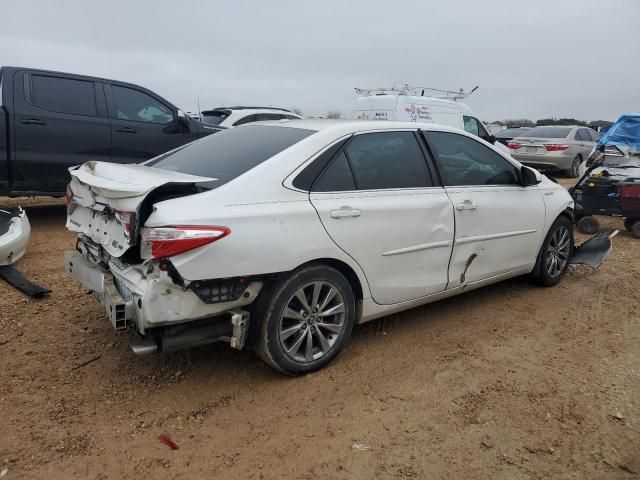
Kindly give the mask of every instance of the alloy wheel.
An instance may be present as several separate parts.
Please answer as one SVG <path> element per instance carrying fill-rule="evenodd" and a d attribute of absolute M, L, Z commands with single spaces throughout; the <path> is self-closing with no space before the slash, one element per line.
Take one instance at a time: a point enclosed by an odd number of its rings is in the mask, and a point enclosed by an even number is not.
<path fill-rule="evenodd" d="M 550 277 L 554 278 L 562 274 L 569 259 L 571 243 L 571 236 L 569 230 L 566 226 L 560 225 L 555 231 L 549 241 L 545 258 L 545 267 Z"/>
<path fill-rule="evenodd" d="M 278 332 L 280 341 L 286 355 L 296 362 L 308 362 L 317 360 L 328 353 L 332 348 L 345 328 L 345 306 L 343 298 L 336 286 L 326 281 L 316 281 L 307 284 L 297 290 L 288 301 L 281 315 Z"/>

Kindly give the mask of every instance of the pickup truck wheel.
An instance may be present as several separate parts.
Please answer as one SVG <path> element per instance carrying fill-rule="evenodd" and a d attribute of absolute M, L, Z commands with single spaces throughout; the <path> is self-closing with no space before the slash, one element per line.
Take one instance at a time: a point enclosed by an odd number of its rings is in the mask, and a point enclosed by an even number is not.
<path fill-rule="evenodd" d="M 631 226 L 631 232 L 634 238 L 639 239 L 640 239 L 640 220 L 636 220 Z"/>
<path fill-rule="evenodd" d="M 532 279 L 541 286 L 549 286 L 556 285 L 564 275 L 568 267 L 570 259 L 574 246 L 572 223 L 568 218 L 562 216 L 557 218 L 549 230 L 540 250 L 537 259 L 536 264 L 532 273 Z"/>
<path fill-rule="evenodd" d="M 318 370 L 328 364 L 342 349 L 348 340 L 353 326 L 355 315 L 355 300 L 352 288 L 346 278 L 334 268 L 324 265 L 312 265 L 293 272 L 272 287 L 259 313 L 261 322 L 257 352 L 266 363 L 285 374 L 298 375 Z"/>

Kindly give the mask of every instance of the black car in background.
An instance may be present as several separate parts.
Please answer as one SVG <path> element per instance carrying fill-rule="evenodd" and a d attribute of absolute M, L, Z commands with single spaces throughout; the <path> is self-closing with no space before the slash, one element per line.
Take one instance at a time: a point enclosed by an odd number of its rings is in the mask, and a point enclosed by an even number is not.
<path fill-rule="evenodd" d="M 16 67 L 1 67 L 0 72 L 0 195 L 40 195 L 63 196 L 69 179 L 68 168 L 92 160 L 126 163 L 142 162 L 179 146 L 218 131 L 223 128 L 203 124 L 192 119 L 168 101 L 146 88 L 123 82 L 80 75 Z"/>
<path fill-rule="evenodd" d="M 508 128 L 499 132 L 494 135 L 499 142 L 506 146 L 508 142 L 517 137 L 523 134 L 531 129 L 531 127 L 511 127 L 513 128 Z"/>

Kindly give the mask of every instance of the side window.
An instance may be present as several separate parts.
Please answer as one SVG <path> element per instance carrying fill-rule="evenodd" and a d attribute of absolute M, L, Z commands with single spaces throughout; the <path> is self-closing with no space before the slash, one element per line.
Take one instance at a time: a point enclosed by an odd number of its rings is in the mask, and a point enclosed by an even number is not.
<path fill-rule="evenodd" d="M 315 183 L 312 190 L 316 192 L 326 192 L 349 191 L 356 190 L 355 182 L 345 153 L 341 152 L 332 162 Z"/>
<path fill-rule="evenodd" d="M 591 141 L 596 142 L 597 142 L 603 137 L 597 131 L 590 129 L 587 130 L 591 138 Z"/>
<path fill-rule="evenodd" d="M 576 140 L 585 141 L 591 141 L 586 129 L 582 128 L 581 128 L 579 129 L 578 129 L 576 134 L 575 137 Z"/>
<path fill-rule="evenodd" d="M 274 113 L 264 113 L 260 114 L 256 115 L 257 120 L 255 121 L 277 120 L 281 120 L 283 117 L 283 115 Z"/>
<path fill-rule="evenodd" d="M 249 115 L 247 116 L 242 118 L 237 121 L 233 124 L 233 126 L 237 126 L 249 123 L 255 122 L 257 117 L 257 115 Z"/>
<path fill-rule="evenodd" d="M 384 132 L 382 133 L 371 133 L 354 136 L 347 146 L 345 150 L 355 181 L 358 190 L 425 187 L 432 186 L 433 184 L 424 156 L 413 132 Z"/>
<path fill-rule="evenodd" d="M 479 142 L 466 136 L 447 132 L 424 131 L 425 135 L 430 145 L 435 152 L 439 161 L 438 165 L 440 169 L 445 185 L 450 186 L 485 185 L 515 185 L 519 184 L 517 168 L 497 153 Z"/>
<path fill-rule="evenodd" d="M 149 95 L 140 91 L 130 88 L 112 85 L 112 89 L 116 112 L 116 117 L 121 120 L 129 120 L 149 123 L 162 124 L 168 124 L 174 122 L 174 115 L 170 108 Z"/>
<path fill-rule="evenodd" d="M 480 136 L 480 133 L 477 120 L 475 118 L 467 116 L 463 116 L 464 128 L 464 130 L 476 136 Z"/>
<path fill-rule="evenodd" d="M 41 75 L 31 75 L 31 103 L 35 106 L 48 111 L 70 114 L 90 116 L 96 116 L 96 104 L 94 82 L 74 79 Z"/>

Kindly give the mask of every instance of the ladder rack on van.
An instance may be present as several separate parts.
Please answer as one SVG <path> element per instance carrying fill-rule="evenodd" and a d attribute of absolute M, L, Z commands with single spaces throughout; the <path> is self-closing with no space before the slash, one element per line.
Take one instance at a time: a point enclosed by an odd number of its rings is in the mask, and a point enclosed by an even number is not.
<path fill-rule="evenodd" d="M 393 95 L 418 96 L 424 96 L 426 92 L 434 92 L 437 94 L 428 94 L 427 96 L 434 98 L 453 100 L 462 100 L 476 91 L 480 87 L 476 86 L 470 91 L 465 93 L 463 88 L 458 91 L 438 89 L 430 87 L 411 86 L 405 83 L 402 87 L 398 88 L 394 87 L 390 88 L 372 88 L 368 89 L 364 88 L 355 88 L 356 94 L 362 96 Z"/>

